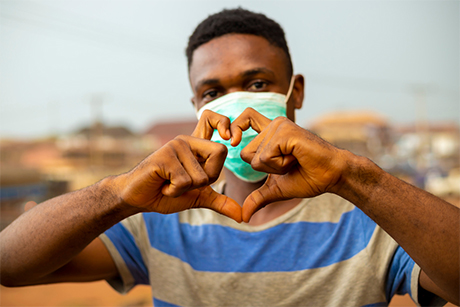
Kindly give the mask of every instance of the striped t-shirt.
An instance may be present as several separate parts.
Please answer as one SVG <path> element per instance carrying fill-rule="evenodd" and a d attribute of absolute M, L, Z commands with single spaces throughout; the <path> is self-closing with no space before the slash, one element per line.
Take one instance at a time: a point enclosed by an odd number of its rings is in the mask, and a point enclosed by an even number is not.
<path fill-rule="evenodd" d="M 165 215 L 154 213 L 145 213 L 132 216 L 109 229 L 101 236 L 116 264 L 121 278 L 108 281 L 119 292 L 127 292 L 137 284 L 151 284 L 154 306 L 365 306 L 386 306 L 393 295 L 409 293 L 416 302 L 420 268 L 390 236 L 354 205 L 341 198 L 331 194 L 325 194 L 315 198 L 302 200 L 297 206 L 281 216 L 263 225 L 254 226 L 238 223 L 209 209 L 194 209 L 175 214 Z"/>

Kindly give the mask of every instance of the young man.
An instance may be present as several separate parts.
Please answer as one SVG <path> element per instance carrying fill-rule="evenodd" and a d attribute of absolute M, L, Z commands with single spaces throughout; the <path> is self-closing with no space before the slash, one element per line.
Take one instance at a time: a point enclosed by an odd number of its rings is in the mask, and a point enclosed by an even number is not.
<path fill-rule="evenodd" d="M 440 297 L 459 304 L 459 209 L 384 172 L 369 160 L 336 148 L 294 124 L 294 110 L 302 107 L 304 80 L 301 75 L 294 75 L 288 49 L 281 26 L 264 16 L 239 9 L 224 11 L 209 17 L 199 25 L 190 38 L 187 53 L 194 106 L 200 119 L 192 136 L 180 136 L 148 157 L 128 173 L 107 178 L 90 187 L 49 200 L 26 212 L 1 233 L 1 269 L 2 285 L 13 286 L 70 281 L 108 280 L 118 291 L 127 291 L 136 284 L 151 284 L 155 306 L 255 305 L 350 306 L 385 305 L 395 293 L 410 293 L 414 300 L 426 305 L 444 303 Z M 213 190 L 210 186 L 220 174 L 225 160 L 225 182 Z"/>

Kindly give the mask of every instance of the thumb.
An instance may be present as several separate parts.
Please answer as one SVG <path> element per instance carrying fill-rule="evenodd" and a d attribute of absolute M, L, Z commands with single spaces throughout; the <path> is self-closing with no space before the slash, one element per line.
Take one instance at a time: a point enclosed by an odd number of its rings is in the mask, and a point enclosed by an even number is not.
<path fill-rule="evenodd" d="M 239 223 L 243 222 L 242 221 L 242 210 L 240 205 L 234 200 L 213 190 L 210 186 L 206 186 L 208 187 L 202 188 L 199 196 L 196 201 L 195 207 L 206 208 L 211 209 L 232 219 Z"/>
<path fill-rule="evenodd" d="M 267 179 L 265 183 L 258 189 L 252 192 L 245 200 L 242 209 L 242 218 L 244 222 L 248 223 L 252 216 L 256 212 L 267 205 L 274 202 L 287 199 L 283 194 L 280 189 L 275 178 L 280 176 L 270 174 Z"/>

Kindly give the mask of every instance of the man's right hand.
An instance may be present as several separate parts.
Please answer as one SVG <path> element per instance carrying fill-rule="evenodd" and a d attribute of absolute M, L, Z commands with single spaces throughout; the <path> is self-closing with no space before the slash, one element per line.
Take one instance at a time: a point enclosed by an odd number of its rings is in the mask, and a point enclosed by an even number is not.
<path fill-rule="evenodd" d="M 129 172 L 116 177 L 111 178 L 115 194 L 122 198 L 124 203 L 141 211 L 150 211 L 167 214 L 181 211 L 192 208 L 208 208 L 225 215 L 238 222 L 242 222 L 241 208 L 235 201 L 214 191 L 209 185 L 217 180 L 226 158 L 227 150 L 224 145 L 191 136 L 180 136 L 171 141 L 142 161 L 139 165 Z"/>
<path fill-rule="evenodd" d="M 150 211 L 166 214 L 199 207 L 212 209 L 233 219 L 238 222 L 242 221 L 241 207 L 233 200 L 214 191 L 209 185 L 217 180 L 226 156 L 226 146 L 190 136 L 179 136 L 152 154 L 129 172 L 118 176 L 109 177 L 89 187 L 53 198 L 34 207 L 23 214 L 0 233 L 0 261 L 2 284 L 8 286 L 19 286 L 46 283 L 61 282 L 89 281 L 114 278 L 118 272 L 107 250 L 98 236 L 114 224 L 135 213 Z"/>

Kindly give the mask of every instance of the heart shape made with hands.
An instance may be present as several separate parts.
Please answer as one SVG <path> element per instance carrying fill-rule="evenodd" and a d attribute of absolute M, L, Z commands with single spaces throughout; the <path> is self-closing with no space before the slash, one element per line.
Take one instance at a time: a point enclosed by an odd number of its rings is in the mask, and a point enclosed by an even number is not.
<path fill-rule="evenodd" d="M 244 161 L 252 166 L 255 170 L 270 173 L 263 186 L 252 192 L 245 200 L 242 207 L 242 217 L 243 221 L 248 222 L 254 213 L 266 205 L 275 201 L 290 199 L 296 196 L 290 197 L 290 192 L 282 187 L 286 184 L 279 185 L 279 176 L 288 173 L 297 160 L 291 153 L 285 154 L 279 150 L 280 143 L 277 141 L 280 137 L 277 131 L 281 124 L 287 122 L 293 123 L 286 118 L 278 118 L 273 121 L 264 116 L 251 108 L 247 108 L 241 115 L 232 122 L 227 117 L 208 110 L 204 111 L 197 126 L 192 135 L 192 136 L 205 139 L 210 140 L 215 130 L 217 130 L 221 137 L 226 140 L 231 139 L 230 146 L 236 146 L 241 142 L 243 131 L 251 128 L 259 134 L 241 151 L 241 156 Z M 283 133 L 282 139 L 286 140 Z M 266 128 L 270 126 L 274 126 L 269 129 Z"/>
<path fill-rule="evenodd" d="M 241 158 L 257 171 L 268 173 L 269 175 L 263 185 L 251 193 L 245 200 L 242 207 L 242 219 L 247 223 L 254 213 L 268 204 L 278 201 L 296 198 L 307 198 L 317 196 L 326 192 L 338 193 L 342 184 L 342 173 L 348 166 L 347 160 L 348 156 L 347 151 L 341 150 L 333 146 L 319 137 L 297 125 L 286 117 L 279 117 L 271 120 L 251 108 L 247 108 L 243 113 L 232 122 L 226 117 L 208 110 L 204 111 L 192 136 L 203 139 L 210 140 L 216 128 L 221 137 L 227 140 L 231 139 L 231 146 L 237 146 L 241 141 L 243 132 L 251 127 L 259 134 L 241 151 Z"/>

